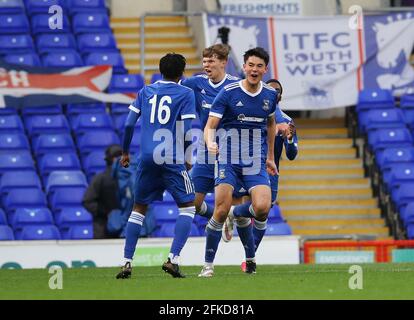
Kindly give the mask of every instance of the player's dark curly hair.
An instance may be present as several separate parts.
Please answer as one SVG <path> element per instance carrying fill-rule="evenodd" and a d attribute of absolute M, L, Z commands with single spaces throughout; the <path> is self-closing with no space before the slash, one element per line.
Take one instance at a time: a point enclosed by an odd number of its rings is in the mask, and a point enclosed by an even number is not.
<path fill-rule="evenodd" d="M 180 54 L 172 53 L 168 53 L 160 59 L 159 66 L 160 73 L 162 74 L 165 79 L 173 80 L 178 79 L 183 75 L 186 64 L 186 60 L 185 57 Z"/>
<path fill-rule="evenodd" d="M 267 51 L 260 47 L 256 47 L 248 50 L 244 53 L 244 63 L 246 63 L 249 57 L 254 56 L 258 57 L 264 60 L 265 61 L 265 65 L 267 66 L 269 62 L 269 55 L 267 52 Z"/>

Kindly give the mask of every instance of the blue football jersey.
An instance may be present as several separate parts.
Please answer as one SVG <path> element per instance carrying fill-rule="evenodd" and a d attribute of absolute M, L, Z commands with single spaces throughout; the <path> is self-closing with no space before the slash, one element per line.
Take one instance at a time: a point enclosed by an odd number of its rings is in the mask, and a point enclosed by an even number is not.
<path fill-rule="evenodd" d="M 242 166 L 245 159 L 261 158 L 264 162 L 267 155 L 267 122 L 268 118 L 274 115 L 277 123 L 284 122 L 283 116 L 277 104 L 277 93 L 275 89 L 262 82 L 260 84 L 259 90 L 254 94 L 247 91 L 242 85 L 242 80 L 226 86 L 221 90 L 214 101 L 210 111 L 210 116 L 221 118 L 221 125 L 226 131 L 226 137 L 227 143 L 221 143 L 219 146 L 220 150 L 219 157 L 220 162 L 226 161 L 234 164 L 236 160 Z"/>
<path fill-rule="evenodd" d="M 240 80 L 239 78 L 226 74 L 222 81 L 215 84 L 209 79 L 207 75 L 203 74 L 188 78 L 182 81 L 181 84 L 190 88 L 193 89 L 195 97 L 196 103 L 196 110 L 198 114 L 200 121 L 202 130 L 204 128 L 207 122 L 211 106 L 215 98 L 222 88 L 229 84 Z"/>
<path fill-rule="evenodd" d="M 184 137 L 179 133 L 177 136 L 177 121 L 196 118 L 194 93 L 191 89 L 171 81 L 163 81 L 163 80 L 144 87 L 138 94 L 137 98 L 129 108 L 133 111 L 139 113 L 141 119 L 140 144 L 140 159 L 147 161 L 155 160 L 153 154 L 162 149 L 164 149 L 162 156 L 172 163 L 176 163 L 177 158 L 184 159 L 183 141 Z M 171 143 L 163 138 L 166 134 L 170 135 Z M 180 140 L 182 148 L 176 147 Z"/>

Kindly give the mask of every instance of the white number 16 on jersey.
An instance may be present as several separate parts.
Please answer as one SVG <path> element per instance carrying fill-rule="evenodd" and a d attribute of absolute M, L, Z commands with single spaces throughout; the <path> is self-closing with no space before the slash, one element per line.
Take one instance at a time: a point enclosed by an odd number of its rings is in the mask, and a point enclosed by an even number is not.
<path fill-rule="evenodd" d="M 169 106 L 167 104 L 171 105 L 172 104 L 172 100 L 170 96 L 163 96 L 159 101 L 157 117 L 160 124 L 165 124 L 169 121 L 171 113 Z M 152 104 L 151 110 L 150 123 L 154 123 L 155 121 L 155 117 L 157 102 L 157 95 L 155 95 L 148 101 Z"/>

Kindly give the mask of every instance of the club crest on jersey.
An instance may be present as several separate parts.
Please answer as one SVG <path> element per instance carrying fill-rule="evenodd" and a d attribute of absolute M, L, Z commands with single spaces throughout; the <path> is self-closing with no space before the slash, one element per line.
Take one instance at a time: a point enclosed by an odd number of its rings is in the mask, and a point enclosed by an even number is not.
<path fill-rule="evenodd" d="M 242 121 L 246 120 L 245 119 L 245 115 L 243 114 L 239 114 L 237 118 L 237 120 Z"/>
<path fill-rule="evenodd" d="M 270 108 L 269 103 L 270 105 L 270 101 L 268 100 L 263 100 L 263 110 L 268 111 Z"/>
<path fill-rule="evenodd" d="M 225 169 L 220 169 L 219 172 L 219 178 L 221 179 L 225 179 L 226 175 L 225 174 Z"/>

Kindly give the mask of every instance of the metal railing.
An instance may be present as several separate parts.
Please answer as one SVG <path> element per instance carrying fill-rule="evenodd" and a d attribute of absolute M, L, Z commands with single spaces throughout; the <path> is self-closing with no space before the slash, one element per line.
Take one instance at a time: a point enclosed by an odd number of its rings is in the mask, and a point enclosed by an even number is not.
<path fill-rule="evenodd" d="M 141 15 L 140 18 L 140 72 L 144 79 L 145 79 L 145 72 L 146 68 L 145 63 L 145 19 L 146 17 L 155 16 L 183 16 L 187 17 L 198 16 L 202 16 L 203 12 L 184 12 L 178 11 L 180 12 L 147 12 Z"/>

